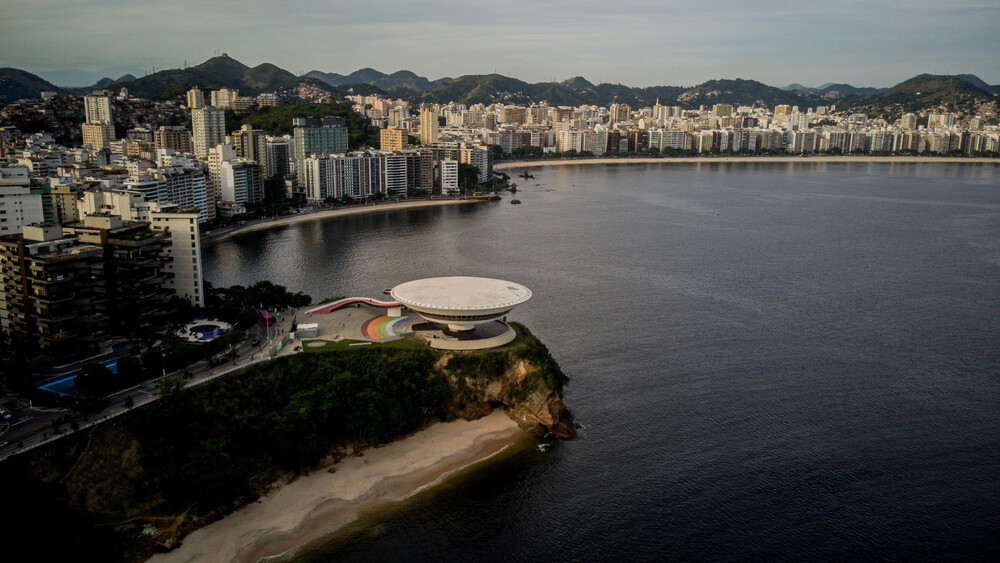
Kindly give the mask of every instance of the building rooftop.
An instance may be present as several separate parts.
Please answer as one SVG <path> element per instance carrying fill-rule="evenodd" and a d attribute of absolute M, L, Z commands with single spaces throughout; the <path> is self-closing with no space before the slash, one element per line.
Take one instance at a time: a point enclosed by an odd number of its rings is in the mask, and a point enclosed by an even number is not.
<path fill-rule="evenodd" d="M 512 307 L 528 300 L 532 294 L 528 288 L 514 282 L 489 278 L 455 276 L 420 279 L 399 285 L 390 290 L 392 297 L 408 306 L 427 309 L 461 311 L 487 311 Z"/>

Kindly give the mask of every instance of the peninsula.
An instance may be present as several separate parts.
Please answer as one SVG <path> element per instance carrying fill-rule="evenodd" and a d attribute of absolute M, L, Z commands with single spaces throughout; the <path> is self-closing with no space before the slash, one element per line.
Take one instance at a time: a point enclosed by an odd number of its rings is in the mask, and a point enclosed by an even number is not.
<path fill-rule="evenodd" d="M 87 555 L 97 560 L 138 561 L 162 551 L 165 561 L 244 560 L 280 553 L 343 525 L 371 505 L 410 495 L 460 469 L 499 452 L 529 433 L 575 437 L 571 415 L 560 400 L 567 378 L 544 345 L 523 326 L 511 322 L 517 338 L 499 349 L 459 353 L 431 349 L 404 339 L 358 347 L 339 347 L 281 357 L 187 390 L 164 383 L 164 398 L 108 422 L 76 433 L 0 464 L 0 480 L 20 484 L 9 499 L 21 516 L 13 526 L 22 538 L 35 538 L 53 522 L 64 523 L 64 542 L 22 541 L 21 546 L 35 556 Z M 389 444 L 387 448 L 368 450 L 369 446 Z M 216 522 L 186 540 L 188 534 Z"/>

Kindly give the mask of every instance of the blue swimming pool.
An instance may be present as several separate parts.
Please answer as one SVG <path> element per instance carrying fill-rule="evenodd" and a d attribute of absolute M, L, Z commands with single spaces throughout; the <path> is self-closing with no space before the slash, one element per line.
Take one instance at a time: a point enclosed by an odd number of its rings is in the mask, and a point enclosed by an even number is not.
<path fill-rule="evenodd" d="M 53 377 L 34 384 L 34 387 L 41 393 L 56 397 L 62 397 L 71 395 L 76 392 L 75 385 L 75 379 L 82 369 L 77 369 L 67 373 Z M 117 358 L 103 362 L 101 364 L 117 375 Z"/>
<path fill-rule="evenodd" d="M 211 341 L 225 333 L 229 330 L 216 325 L 212 324 L 195 325 L 189 329 L 189 332 L 197 335 L 199 341 Z"/>

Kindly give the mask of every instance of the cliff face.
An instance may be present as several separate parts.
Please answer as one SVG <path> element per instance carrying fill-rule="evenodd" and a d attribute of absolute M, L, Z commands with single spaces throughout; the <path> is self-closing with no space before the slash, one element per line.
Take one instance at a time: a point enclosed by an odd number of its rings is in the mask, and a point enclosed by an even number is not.
<path fill-rule="evenodd" d="M 569 440 L 577 436 L 572 414 L 561 400 L 561 388 L 568 380 L 548 351 L 524 326 L 516 325 L 520 340 L 511 349 L 470 354 L 448 356 L 440 362 L 454 389 L 457 415 L 464 418 L 477 418 L 491 412 L 495 406 L 503 405 L 508 415 L 523 429 L 538 435 L 550 433 Z"/>
<path fill-rule="evenodd" d="M 565 439 L 574 439 L 577 435 L 571 412 L 566 408 L 557 392 L 549 388 L 545 382 L 532 380 L 537 368 L 526 360 L 519 360 L 506 371 L 501 380 L 487 387 L 485 400 L 489 402 L 499 402 L 507 406 L 507 414 L 523 429 L 538 435 L 543 435 L 548 432 Z"/>

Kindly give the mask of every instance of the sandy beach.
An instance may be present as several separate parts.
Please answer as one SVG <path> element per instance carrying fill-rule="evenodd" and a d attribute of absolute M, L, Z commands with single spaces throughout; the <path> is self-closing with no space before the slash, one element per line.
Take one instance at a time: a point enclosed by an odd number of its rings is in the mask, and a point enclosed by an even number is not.
<path fill-rule="evenodd" d="M 674 157 L 652 158 L 592 158 L 502 162 L 494 165 L 495 171 L 516 168 L 527 168 L 545 166 L 616 164 L 676 164 L 699 163 L 837 163 L 841 162 L 864 163 L 968 163 L 1000 165 L 1000 159 L 990 158 L 940 157 L 902 156 L 883 157 L 875 156 L 823 156 L 816 155 L 807 157 L 797 156 L 716 157 Z"/>
<path fill-rule="evenodd" d="M 379 504 L 403 499 L 441 481 L 461 469 L 498 453 L 517 441 L 524 434 L 507 415 L 499 410 L 479 420 L 438 423 L 416 434 L 383 447 L 366 450 L 362 457 L 349 457 L 335 465 L 335 474 L 322 469 L 286 485 L 234 513 L 187 536 L 180 547 L 168 553 L 154 556 L 150 561 L 158 563 L 189 562 L 254 561 L 286 552 L 333 531 L 354 520 L 361 511 Z"/>
<path fill-rule="evenodd" d="M 343 216 L 426 207 L 433 207 L 445 205 L 470 204 L 479 203 L 486 200 L 480 199 L 438 199 L 382 203 L 371 205 L 360 205 L 281 217 L 277 219 L 254 222 L 234 229 L 222 229 L 202 234 L 202 241 L 212 241 L 221 240 L 236 234 L 311 221 Z"/>

